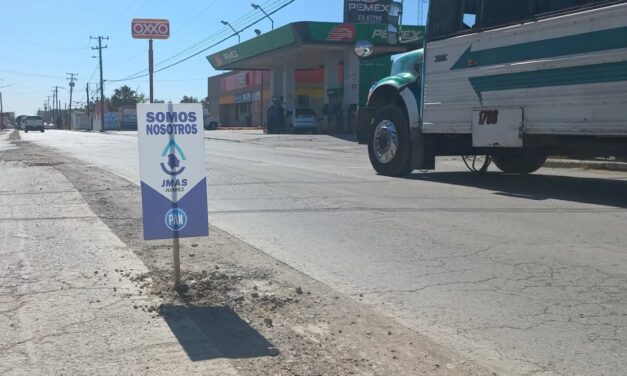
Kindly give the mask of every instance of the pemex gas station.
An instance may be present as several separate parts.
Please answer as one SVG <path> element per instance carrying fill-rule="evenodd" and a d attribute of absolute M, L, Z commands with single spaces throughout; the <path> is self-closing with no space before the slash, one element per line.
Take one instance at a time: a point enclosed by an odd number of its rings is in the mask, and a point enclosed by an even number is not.
<path fill-rule="evenodd" d="M 208 79 L 208 93 L 211 115 L 218 118 L 223 125 L 240 126 L 258 126 L 266 124 L 266 111 L 274 103 L 279 103 L 288 111 L 307 107 L 318 115 L 318 131 L 328 133 L 343 133 L 351 130 L 357 107 L 365 104 L 369 90 L 373 83 L 389 75 L 392 63 L 391 56 L 421 47 L 424 28 L 417 26 L 405 26 L 402 31 L 403 44 L 392 44 L 388 42 L 386 18 L 382 15 L 347 14 L 348 3 L 358 3 L 360 0 L 345 0 L 345 20 L 352 21 L 343 23 L 323 22 L 297 22 L 286 25 L 208 56 L 208 61 L 216 71 L 226 71 Z M 364 61 L 354 54 L 355 42 L 368 39 L 373 45 L 375 53 Z M 359 20 L 373 20 L 384 23 L 360 23 Z M 384 4 L 391 1 L 379 1 Z"/>

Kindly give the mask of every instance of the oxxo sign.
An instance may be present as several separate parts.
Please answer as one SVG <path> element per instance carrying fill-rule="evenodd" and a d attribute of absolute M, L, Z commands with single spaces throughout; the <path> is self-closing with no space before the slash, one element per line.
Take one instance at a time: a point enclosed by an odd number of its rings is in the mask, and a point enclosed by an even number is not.
<path fill-rule="evenodd" d="M 137 104 L 137 110 L 139 141 L 141 186 L 144 230 L 144 239 L 149 240 L 207 236 L 208 232 L 207 190 L 204 158 L 205 154 L 203 132 L 203 113 L 201 104 Z"/>
<path fill-rule="evenodd" d="M 166 19 L 132 19 L 132 37 L 138 39 L 169 39 L 170 28 L 169 21 Z"/>

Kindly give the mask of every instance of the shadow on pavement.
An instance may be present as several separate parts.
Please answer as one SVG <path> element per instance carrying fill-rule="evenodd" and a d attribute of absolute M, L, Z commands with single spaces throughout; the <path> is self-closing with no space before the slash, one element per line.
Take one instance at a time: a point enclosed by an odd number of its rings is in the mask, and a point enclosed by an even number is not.
<path fill-rule="evenodd" d="M 190 359 L 194 361 L 200 361 L 221 358 L 239 359 L 272 356 L 278 355 L 278 350 L 258 332 L 243 320 L 230 308 L 225 306 L 219 307 L 201 307 L 174 305 L 163 305 L 160 312 Z"/>
<path fill-rule="evenodd" d="M 555 199 L 590 204 L 627 208 L 627 181 L 598 178 L 592 178 L 535 174 L 529 175 L 510 175 L 498 173 L 475 174 L 467 172 L 433 172 L 429 173 L 415 173 L 407 177 L 408 179 L 428 181 L 447 184 L 471 187 L 494 191 L 498 195 L 536 200 Z"/>

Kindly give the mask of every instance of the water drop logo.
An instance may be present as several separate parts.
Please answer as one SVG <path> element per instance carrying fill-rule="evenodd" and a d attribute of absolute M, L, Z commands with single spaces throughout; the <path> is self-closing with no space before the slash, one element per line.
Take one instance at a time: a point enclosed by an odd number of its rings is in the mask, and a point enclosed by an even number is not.
<path fill-rule="evenodd" d="M 166 158 L 166 163 L 162 162 L 161 165 L 162 170 L 167 174 L 171 176 L 176 176 L 182 173 L 185 169 L 185 167 L 181 165 L 181 161 L 187 160 L 183 151 L 180 147 L 174 140 L 170 140 L 164 149 L 162 154 L 162 158 Z"/>

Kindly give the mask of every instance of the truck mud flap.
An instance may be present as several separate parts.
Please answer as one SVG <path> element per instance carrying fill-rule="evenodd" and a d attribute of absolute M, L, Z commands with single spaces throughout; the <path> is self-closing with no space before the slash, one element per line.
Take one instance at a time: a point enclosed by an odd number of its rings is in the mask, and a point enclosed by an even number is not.
<path fill-rule="evenodd" d="M 426 142 L 425 137 L 421 134 L 414 134 L 412 138 L 411 159 L 411 165 L 413 169 L 422 170 L 435 170 L 435 156 L 428 146 L 428 142 Z"/>
<path fill-rule="evenodd" d="M 375 115 L 375 108 L 371 107 L 359 107 L 357 113 L 355 124 L 355 135 L 357 140 L 359 144 L 368 144 L 369 131 L 372 121 Z"/>

